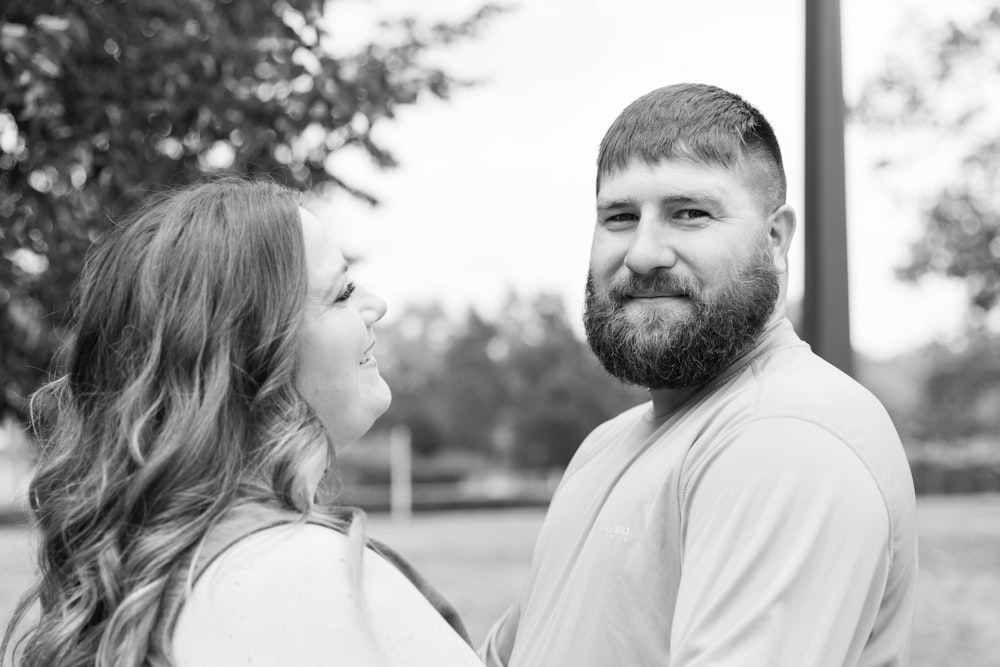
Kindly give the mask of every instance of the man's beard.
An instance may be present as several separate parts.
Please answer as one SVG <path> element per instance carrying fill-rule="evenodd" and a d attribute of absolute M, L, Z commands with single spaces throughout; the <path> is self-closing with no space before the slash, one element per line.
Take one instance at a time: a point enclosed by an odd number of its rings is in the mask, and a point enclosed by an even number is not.
<path fill-rule="evenodd" d="M 588 274 L 584 320 L 588 343 L 606 370 L 621 381 L 651 389 L 677 389 L 701 385 L 717 377 L 756 342 L 773 312 L 779 293 L 779 285 L 768 248 L 762 241 L 756 252 L 716 296 L 707 298 L 694 280 L 680 278 L 664 271 L 642 276 L 630 273 L 627 278 L 611 281 L 606 294 L 598 294 L 592 274 Z M 651 308 L 630 316 L 624 308 L 631 290 L 642 290 L 657 293 L 686 295 L 693 307 L 688 313 L 680 315 Z"/>

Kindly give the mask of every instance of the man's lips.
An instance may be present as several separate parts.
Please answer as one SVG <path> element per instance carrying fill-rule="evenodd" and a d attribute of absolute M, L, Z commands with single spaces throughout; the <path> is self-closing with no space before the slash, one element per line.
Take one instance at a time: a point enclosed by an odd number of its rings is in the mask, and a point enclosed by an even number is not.
<path fill-rule="evenodd" d="M 649 292 L 632 292 L 624 295 L 626 299 L 645 299 L 678 298 L 686 298 L 689 296 L 684 293 L 671 293 Z"/>
<path fill-rule="evenodd" d="M 630 307 L 644 309 L 673 309 L 691 304 L 691 296 L 685 293 L 671 292 L 633 292 L 623 294 L 616 300 L 619 307 L 624 308 Z"/>

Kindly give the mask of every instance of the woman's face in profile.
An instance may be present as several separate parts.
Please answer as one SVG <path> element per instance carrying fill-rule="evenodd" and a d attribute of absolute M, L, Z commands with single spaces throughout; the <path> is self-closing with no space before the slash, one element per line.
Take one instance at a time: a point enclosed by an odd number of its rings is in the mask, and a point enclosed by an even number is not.
<path fill-rule="evenodd" d="M 304 239 L 308 292 L 299 343 L 296 387 L 324 424 L 335 446 L 343 446 L 359 438 L 388 407 L 391 399 L 390 390 L 381 376 L 373 354 L 375 339 L 371 326 L 384 315 L 387 306 L 381 298 L 353 282 L 348 274 L 347 262 L 328 229 L 311 212 L 300 208 L 301 224 Z"/>

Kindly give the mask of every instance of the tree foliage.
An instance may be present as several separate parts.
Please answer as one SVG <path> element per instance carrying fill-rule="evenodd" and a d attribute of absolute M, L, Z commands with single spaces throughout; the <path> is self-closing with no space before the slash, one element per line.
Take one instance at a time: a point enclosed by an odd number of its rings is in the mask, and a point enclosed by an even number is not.
<path fill-rule="evenodd" d="M 1000 172 L 1000 126 L 996 124 L 1000 103 L 995 91 L 1000 83 L 1000 0 L 982 0 L 971 13 L 937 24 L 918 22 L 895 45 L 896 52 L 867 86 L 853 111 L 854 118 L 882 134 L 907 140 L 899 143 L 925 161 L 922 168 L 939 168 L 942 162 L 954 160 L 953 176 L 929 194 L 924 211 L 922 233 L 912 245 L 908 262 L 897 271 L 903 279 L 915 281 L 928 274 L 962 280 L 968 289 L 969 327 L 958 348 L 934 344 L 894 363 L 921 388 L 905 413 L 904 433 L 919 441 L 956 442 L 979 438 L 996 443 L 1000 430 L 1000 336 L 990 327 L 992 315 L 1000 314 L 1000 191 L 996 186 Z M 906 168 L 894 155 L 886 155 L 886 166 Z"/>
<path fill-rule="evenodd" d="M 332 169 L 330 155 L 349 146 L 358 147 L 384 168 L 395 164 L 391 151 L 377 141 L 374 128 L 426 93 L 443 98 L 464 82 L 437 68 L 421 64 L 426 50 L 474 34 L 498 8 L 488 4 L 464 22 L 423 26 L 408 18 L 383 25 L 384 32 L 354 53 L 333 55 L 322 0 L 5 0 L 0 11 L 0 368 L 0 413 L 24 410 L 23 398 L 41 381 L 65 320 L 70 286 L 80 270 L 85 250 L 107 226 L 152 191 L 189 182 L 218 167 L 268 176 L 303 189 L 341 188 L 374 203 L 373 196 L 352 186 L 350 177 Z"/>
<path fill-rule="evenodd" d="M 623 386 L 604 371 L 570 325 L 560 298 L 543 294 L 528 298 L 511 294 L 495 321 L 469 310 L 461 325 L 455 325 L 438 306 L 412 307 L 392 324 L 379 327 L 379 364 L 393 391 L 393 404 L 379 423 L 383 428 L 401 422 L 411 427 L 414 448 L 425 455 L 449 448 L 476 451 L 515 467 L 557 467 L 565 465 L 584 438 L 594 427 L 628 407 L 649 399 L 646 391 Z"/>
<path fill-rule="evenodd" d="M 957 441 L 986 436 L 996 441 L 1000 433 L 1000 337 L 977 331 L 967 342 L 965 348 L 958 352 L 930 350 L 932 354 L 937 351 L 930 366 L 919 410 L 915 420 L 920 440 Z"/>
<path fill-rule="evenodd" d="M 1000 192 L 995 188 L 1000 170 L 1000 132 L 995 120 L 1000 110 L 1000 102 L 994 93 L 1000 80 L 1000 1 L 984 1 L 977 14 L 936 25 L 917 24 L 907 40 L 900 40 L 900 51 L 888 60 L 878 76 L 868 83 L 853 113 L 855 119 L 882 132 L 907 133 L 920 147 L 931 168 L 948 154 L 943 147 L 957 147 L 957 178 L 938 189 L 924 213 L 922 234 L 912 245 L 909 262 L 898 270 L 901 278 L 914 281 L 930 273 L 963 280 L 968 287 L 971 324 L 982 324 L 986 315 L 1000 304 Z"/>

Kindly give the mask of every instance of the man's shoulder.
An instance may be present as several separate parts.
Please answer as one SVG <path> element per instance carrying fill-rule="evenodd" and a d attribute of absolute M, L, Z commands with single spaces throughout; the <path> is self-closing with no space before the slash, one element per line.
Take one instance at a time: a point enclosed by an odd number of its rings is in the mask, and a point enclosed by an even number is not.
<path fill-rule="evenodd" d="M 688 459 L 694 461 L 744 439 L 742 435 L 752 429 L 754 433 L 771 432 L 776 439 L 786 432 L 803 433 L 794 423 L 808 427 L 820 437 L 821 432 L 830 434 L 846 448 L 872 468 L 886 471 L 906 468 L 899 436 L 886 410 L 875 396 L 857 381 L 813 353 L 805 345 L 776 351 L 757 359 L 729 382 L 718 388 L 703 402 L 701 427 Z"/>
<path fill-rule="evenodd" d="M 753 364 L 745 380 L 753 385 L 753 418 L 782 417 L 797 417 L 823 424 L 830 422 L 838 424 L 850 419 L 854 421 L 863 420 L 888 421 L 888 415 L 878 398 L 859 382 L 805 347 L 785 350 L 766 357 Z"/>
<path fill-rule="evenodd" d="M 811 352 L 807 346 L 780 351 L 759 359 L 717 397 L 716 413 L 711 426 L 703 431 L 703 436 L 693 448 L 688 462 L 693 466 L 728 447 L 752 445 L 755 450 L 766 447 L 767 442 L 793 440 L 792 445 L 808 452 L 819 442 L 839 443 L 844 456 L 859 460 L 892 503 L 909 504 L 913 494 L 911 477 L 901 441 L 889 415 L 878 399 L 856 380 Z M 777 456 L 774 464 L 781 465 L 782 458 Z"/>

